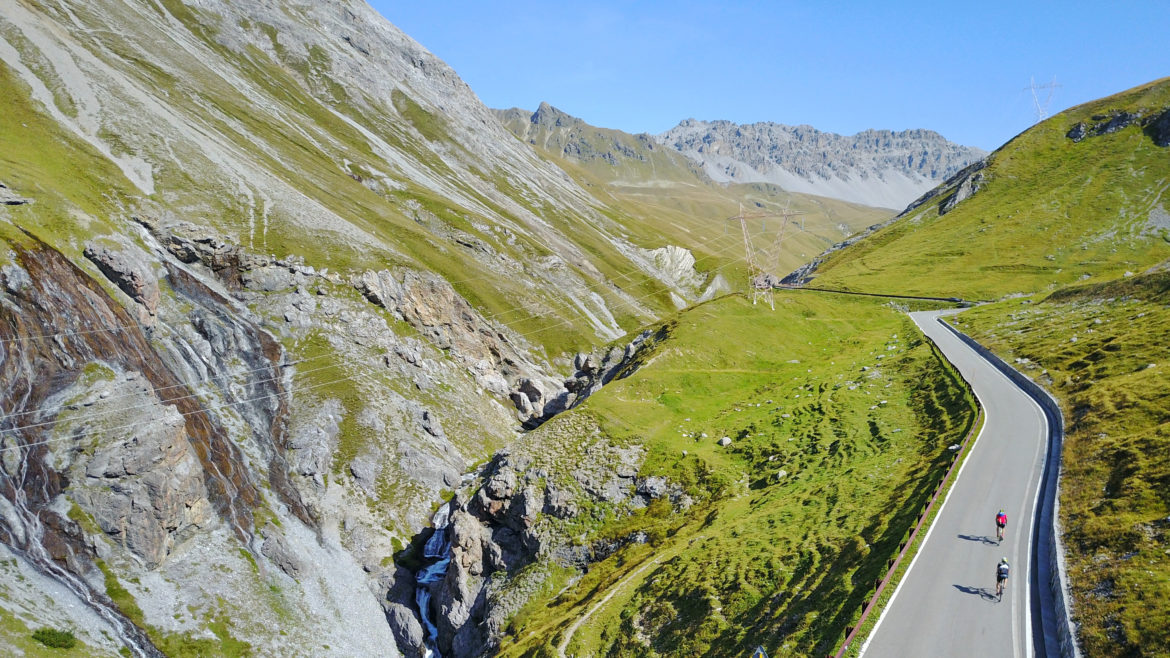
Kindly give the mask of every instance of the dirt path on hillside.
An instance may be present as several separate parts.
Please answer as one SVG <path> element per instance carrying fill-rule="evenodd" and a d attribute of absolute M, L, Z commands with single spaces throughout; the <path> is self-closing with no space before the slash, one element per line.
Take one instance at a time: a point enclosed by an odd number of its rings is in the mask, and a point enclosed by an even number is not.
<path fill-rule="evenodd" d="M 564 638 L 558 647 L 559 658 L 567 658 L 566 650 L 573 637 L 580 626 L 585 622 L 598 610 L 605 605 L 631 580 L 653 565 L 658 563 L 660 558 L 655 557 L 632 572 L 612 587 L 610 592 L 600 601 L 595 604 L 583 615 L 570 626 Z"/>

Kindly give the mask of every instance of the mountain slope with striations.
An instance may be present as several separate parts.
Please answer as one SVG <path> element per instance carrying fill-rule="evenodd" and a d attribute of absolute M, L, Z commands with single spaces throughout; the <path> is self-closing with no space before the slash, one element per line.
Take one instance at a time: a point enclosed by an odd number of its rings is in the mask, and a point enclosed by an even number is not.
<path fill-rule="evenodd" d="M 949 450 L 975 423 L 974 401 L 937 351 L 919 336 L 898 303 L 778 290 L 774 307 L 722 292 L 743 287 L 745 248 L 770 269 L 787 268 L 893 213 L 759 182 L 723 182 L 655 139 L 596 128 L 544 105 L 534 113 L 488 110 L 450 68 L 360 2 L 23 1 L 7 3 L 0 19 L 0 597 L 0 647 L 31 655 L 70 632 L 84 655 L 585 655 L 743 655 L 759 644 L 785 655 L 823 655 L 835 649 L 953 455 Z M 1152 548 L 1161 528 L 1140 504 L 1118 534 L 1099 532 L 1116 587 L 1093 608 L 1104 638 L 1120 624 L 1130 643 L 1157 638 L 1117 606 L 1134 607 L 1125 541 L 1160 570 Z M 1075 144 L 1132 148 L 1143 156 L 1093 173 L 1122 187 L 1119 170 L 1143 186 L 1166 176 L 1134 131 L 1161 144 L 1164 120 L 1128 104 L 1124 113 L 1072 125 Z M 1161 461 L 1131 459 L 1144 496 L 1131 496 L 1131 473 L 1110 468 L 1148 445 L 1111 424 L 1105 488 L 1112 501 L 1156 502 Z M 1103 360 L 1093 350 L 1050 369 L 1085 387 L 1090 373 L 1128 383 L 1136 362 Z M 942 202 L 956 221 L 985 191 L 962 176 L 918 208 Z M 1104 286 L 1036 306 L 1044 311 L 1094 303 L 1114 289 Z M 1155 254 L 1152 242 L 1099 268 L 1106 274 Z M 971 270 L 959 260 L 935 282 L 940 289 Z M 782 233 L 776 214 L 787 208 L 806 212 Z M 730 218 L 744 203 L 749 215 L 746 238 Z M 915 219 L 909 215 L 863 241 L 875 241 Z M 1078 490 L 1092 506 L 1095 479 Z M 1156 360 L 1135 344 L 1132 359 Z M 829 259 L 825 277 L 845 269 Z"/>
<path fill-rule="evenodd" d="M 850 137 L 819 131 L 810 126 L 790 126 L 768 122 L 741 125 L 726 121 L 701 121 L 689 119 L 655 138 L 662 144 L 679 151 L 700 164 L 711 178 L 720 182 L 766 182 L 776 184 L 789 191 L 831 197 L 875 207 L 900 208 L 960 169 L 986 155 L 981 149 L 956 145 L 930 130 L 866 130 Z"/>

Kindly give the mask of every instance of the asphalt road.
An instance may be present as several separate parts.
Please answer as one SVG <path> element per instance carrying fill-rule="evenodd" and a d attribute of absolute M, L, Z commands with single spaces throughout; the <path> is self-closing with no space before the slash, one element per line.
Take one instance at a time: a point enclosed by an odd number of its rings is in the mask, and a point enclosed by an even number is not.
<path fill-rule="evenodd" d="M 1032 521 L 1045 454 L 1047 425 L 1040 407 L 1006 377 L 936 321 L 939 311 L 912 313 L 913 320 L 932 339 L 972 386 L 986 411 L 986 422 L 917 555 L 860 653 L 867 658 L 932 656 L 1032 657 L 1029 556 Z M 1002 601 L 995 600 L 995 565 L 1006 555 L 1013 569 Z M 996 544 L 994 516 L 1001 507 L 1008 515 L 1007 535 L 1002 544 Z"/>

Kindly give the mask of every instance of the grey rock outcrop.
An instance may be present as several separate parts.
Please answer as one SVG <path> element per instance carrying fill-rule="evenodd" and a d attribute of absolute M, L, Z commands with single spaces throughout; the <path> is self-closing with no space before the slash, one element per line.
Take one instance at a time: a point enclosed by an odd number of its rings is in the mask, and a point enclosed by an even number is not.
<path fill-rule="evenodd" d="M 0 182 L 0 205 L 15 206 L 28 204 L 32 202 L 32 200 L 18 195 L 4 184 Z"/>
<path fill-rule="evenodd" d="M 661 476 L 642 477 L 638 475 L 645 452 L 638 446 L 614 446 L 594 435 L 572 439 L 585 442 L 583 453 L 562 463 L 544 453 L 534 454 L 529 449 L 541 443 L 540 438 L 517 452 L 499 452 L 481 472 L 478 489 L 457 495 L 450 525 L 451 561 L 444 579 L 432 587 L 443 654 L 463 658 L 482 655 L 498 643 L 507 617 L 525 603 L 538 584 L 516 575 L 529 572 L 524 568 L 547 561 L 569 568 L 586 569 L 592 563 L 606 558 L 629 543 L 647 541 L 645 533 L 635 532 L 626 537 L 593 539 L 580 544 L 580 525 L 570 533 L 562 523 L 577 516 L 582 505 L 603 505 L 619 514 L 629 513 L 658 498 L 668 498 L 676 508 L 687 508 L 692 502 L 678 485 Z M 563 427 L 539 429 L 537 433 L 580 430 L 572 420 Z M 589 367 L 587 355 L 577 359 L 578 368 Z"/>
<path fill-rule="evenodd" d="M 408 322 L 439 349 L 448 350 L 472 372 L 482 388 L 503 398 L 509 397 L 512 382 L 522 377 L 535 378 L 540 376 L 535 366 L 528 364 L 504 333 L 490 324 L 444 279 L 436 274 L 407 269 L 394 273 L 386 270 L 365 272 L 354 278 L 353 286 L 373 303 L 387 309 L 398 319 Z"/>
<path fill-rule="evenodd" d="M 1144 110 L 1130 111 L 1116 110 L 1102 114 L 1092 115 L 1088 121 L 1079 121 L 1067 131 L 1066 137 L 1078 143 L 1088 138 L 1116 133 L 1132 125 L 1139 125 L 1156 145 L 1162 147 L 1170 146 L 1170 108 L 1162 108 L 1154 111 Z"/>
<path fill-rule="evenodd" d="M 32 287 L 32 282 L 27 271 L 16 264 L 6 264 L 0 268 L 0 277 L 3 281 L 4 289 L 10 294 L 16 296 L 21 296 L 24 291 Z"/>
<path fill-rule="evenodd" d="M 990 164 L 994 154 L 971 164 L 954 174 L 942 184 L 935 187 L 912 202 L 898 215 L 886 221 L 870 226 L 865 230 L 831 246 L 811 261 L 783 277 L 780 282 L 783 285 L 805 285 L 815 278 L 816 271 L 829 255 L 859 242 L 881 229 L 909 216 L 920 207 L 950 193 L 952 195 L 939 205 L 939 215 L 945 214 L 959 203 L 979 191 L 983 181 L 982 171 Z"/>
<path fill-rule="evenodd" d="M 157 281 L 150 265 L 142 255 L 125 248 L 117 249 L 91 242 L 86 244 L 83 255 L 94 263 L 109 280 L 114 283 L 145 310 L 148 316 L 156 316 L 160 299 L 160 292 Z"/>
<path fill-rule="evenodd" d="M 527 429 L 534 428 L 556 415 L 576 406 L 612 380 L 630 375 L 639 367 L 641 355 L 667 336 L 669 332 L 668 327 L 664 326 L 656 330 L 645 330 L 624 347 L 614 346 L 591 353 L 579 353 L 573 358 L 574 373 L 563 381 L 559 391 L 541 390 L 532 380 L 521 380 L 511 398 L 524 417 L 526 409 L 529 413 L 523 424 Z"/>
<path fill-rule="evenodd" d="M 420 656 L 424 640 L 424 630 L 414 605 L 414 575 L 405 567 L 397 566 L 393 574 L 387 576 L 381 584 L 381 589 L 387 593 L 382 602 L 387 620 L 399 648 L 408 653 L 414 649 Z"/>
<path fill-rule="evenodd" d="M 174 407 L 163 406 L 144 379 L 132 374 L 123 378 L 116 395 L 110 395 L 114 388 L 90 389 L 81 400 L 77 414 L 80 429 L 96 444 L 90 457 L 78 461 L 74 467 L 74 496 L 81 509 L 94 518 L 103 531 L 114 541 L 141 558 L 150 569 L 158 566 L 178 542 L 196 529 L 205 527 L 216 518 L 204 484 L 203 471 L 187 440 L 183 420 Z M 67 409 L 62 416 L 67 419 L 72 415 Z"/>
<path fill-rule="evenodd" d="M 973 165 L 974 171 L 963 170 L 968 173 L 961 178 L 952 195 L 939 204 L 939 214 L 943 215 L 952 210 L 961 202 L 969 198 L 979 191 L 982 185 L 983 179 L 983 173 L 977 169 L 982 169 L 981 163 L 977 163 Z"/>
<path fill-rule="evenodd" d="M 1161 147 L 1170 147 L 1170 108 L 1168 108 L 1152 120 L 1146 129 L 1155 144 Z"/>

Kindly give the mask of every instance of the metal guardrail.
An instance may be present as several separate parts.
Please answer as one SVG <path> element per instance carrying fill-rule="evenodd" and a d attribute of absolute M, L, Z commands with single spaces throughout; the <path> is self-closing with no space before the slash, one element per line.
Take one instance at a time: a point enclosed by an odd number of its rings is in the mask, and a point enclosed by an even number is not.
<path fill-rule="evenodd" d="M 808 286 L 789 284 L 781 284 L 773 287 L 777 290 L 805 290 L 838 294 L 896 299 L 911 300 L 932 301 L 965 305 L 971 305 L 975 302 L 956 297 L 937 297 L 864 292 Z"/>
<path fill-rule="evenodd" d="M 892 579 L 902 561 L 912 546 L 920 530 L 924 527 L 935 504 L 947 485 L 953 473 L 962 460 L 962 456 L 969 452 L 969 446 L 981 424 L 984 414 L 982 407 L 976 398 L 978 410 L 974 423 L 957 450 L 953 452 L 951 464 L 939 482 L 931 497 L 924 505 L 917 518 L 917 522 L 907 538 L 899 543 L 899 554 L 887 562 L 887 570 L 883 578 L 875 582 L 875 590 L 872 596 L 862 604 L 862 613 L 856 624 L 846 628 L 846 639 L 834 656 L 838 658 L 842 658 L 876 604 L 884 589 Z"/>

